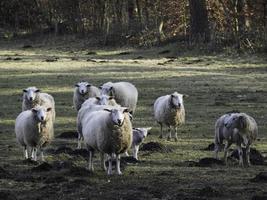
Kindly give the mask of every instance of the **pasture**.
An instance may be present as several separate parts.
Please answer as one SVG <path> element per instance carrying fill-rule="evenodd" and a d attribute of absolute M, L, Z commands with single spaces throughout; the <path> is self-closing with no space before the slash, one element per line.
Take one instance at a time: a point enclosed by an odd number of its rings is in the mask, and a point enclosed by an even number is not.
<path fill-rule="evenodd" d="M 213 151 L 203 151 L 213 140 L 214 132 L 214 124 L 217 118 L 228 111 L 237 110 L 247 113 L 255 118 L 259 127 L 259 138 L 252 146 L 266 156 L 267 150 L 266 126 L 267 94 L 267 60 L 263 56 L 255 55 L 229 56 L 224 54 L 216 55 L 202 55 L 172 50 L 172 46 L 149 49 L 97 49 L 77 48 L 73 42 L 66 45 L 34 45 L 30 48 L 24 48 L 22 43 L 6 43 L 2 42 L 0 48 L 0 199 L 157 199 L 256 199 L 267 195 L 267 183 L 255 182 L 250 181 L 259 173 L 266 171 L 266 165 L 254 165 L 249 168 L 240 168 L 234 160 L 230 166 L 219 165 L 205 166 L 195 166 L 194 163 L 205 157 L 213 157 Z M 74 84 L 81 80 L 86 80 L 97 86 L 108 81 L 128 81 L 134 84 L 139 92 L 139 100 L 133 122 L 134 127 L 145 127 L 152 126 L 151 134 L 146 138 L 145 142 L 156 142 L 166 148 L 160 151 L 139 151 L 140 163 L 128 163 L 122 171 L 122 176 L 108 176 L 101 169 L 99 165 L 99 154 L 96 155 L 94 174 L 87 171 L 87 157 L 72 153 L 65 147 L 75 149 L 77 145 L 77 139 L 56 138 L 63 132 L 71 132 L 76 130 L 76 112 L 72 106 L 72 100 Z M 14 130 L 14 122 L 16 117 L 21 111 L 22 89 L 31 86 L 35 86 L 54 96 L 56 103 L 55 139 L 45 152 L 47 164 L 38 169 L 36 163 L 24 161 L 21 147 L 16 142 Z M 178 142 L 159 139 L 159 126 L 153 119 L 152 104 L 157 97 L 175 92 L 190 95 L 184 101 L 186 112 L 186 124 L 178 129 Z M 65 151 L 55 152 L 60 146 Z"/>

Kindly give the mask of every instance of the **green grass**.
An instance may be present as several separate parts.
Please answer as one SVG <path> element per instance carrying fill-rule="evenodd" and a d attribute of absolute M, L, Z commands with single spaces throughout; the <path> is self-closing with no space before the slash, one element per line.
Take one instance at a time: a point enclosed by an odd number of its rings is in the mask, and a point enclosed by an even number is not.
<path fill-rule="evenodd" d="M 260 172 L 265 170 L 266 166 L 253 166 L 249 168 L 242 169 L 237 166 L 201 167 L 186 167 L 183 161 L 197 161 L 202 158 L 214 156 L 212 152 L 201 150 L 213 141 L 214 129 L 214 124 L 217 118 L 226 112 L 236 109 L 249 114 L 255 118 L 259 126 L 259 141 L 252 145 L 265 154 L 267 150 L 266 134 L 267 86 L 267 61 L 263 57 L 255 55 L 231 56 L 217 55 L 201 56 L 184 54 L 178 51 L 171 51 L 170 55 L 177 58 L 173 61 L 157 53 L 165 48 L 143 50 L 129 49 L 98 49 L 82 50 L 65 46 L 39 47 L 25 50 L 16 43 L 1 45 L 0 52 L 0 166 L 21 178 L 23 174 L 28 174 L 28 178 L 9 179 L 0 177 L 0 190 L 12 192 L 18 199 L 78 199 L 208 199 L 250 199 L 255 195 L 266 195 L 267 185 L 248 181 Z M 22 89 L 31 86 L 35 86 L 55 97 L 57 118 L 56 116 L 55 132 L 56 136 L 64 131 L 75 130 L 76 124 L 76 113 L 72 106 L 72 94 L 74 84 L 82 79 L 86 79 L 94 85 L 98 86 L 107 81 L 130 81 L 138 88 L 139 98 L 137 110 L 133 120 L 134 127 L 152 126 L 152 134 L 147 137 L 146 142 L 153 141 L 162 143 L 174 151 L 167 153 L 156 153 L 140 152 L 141 164 L 127 166 L 122 177 L 115 176 L 109 177 L 100 170 L 98 158 L 95 166 L 96 172 L 90 175 L 80 176 L 63 175 L 68 181 L 50 183 L 45 182 L 46 177 L 63 176 L 60 171 L 33 173 L 29 170 L 32 166 L 22 163 L 22 150 L 15 141 L 14 122 L 16 117 L 21 111 L 21 103 Z M 177 143 L 159 139 L 159 127 L 153 119 L 152 105 L 156 98 L 174 91 L 190 95 L 185 99 L 186 117 L 186 124 L 180 128 L 178 133 L 179 139 Z M 47 155 L 47 161 L 68 160 L 80 167 L 86 167 L 88 162 L 84 159 L 63 154 L 58 155 Z M 56 139 L 49 147 L 56 148 L 60 145 L 65 145 L 76 148 L 76 140 L 68 140 Z M 59 57 L 57 62 L 45 62 L 46 58 Z M 208 186 L 216 190 L 204 193 Z M 7 57 L 16 58 L 23 58 L 20 60 L 6 60 Z M 95 51 L 97 55 L 85 55 L 90 51 Z M 118 55 L 125 50 L 131 53 L 126 55 Z M 90 57 L 98 62 L 86 61 Z M 144 58 L 134 59 L 140 55 Z"/>

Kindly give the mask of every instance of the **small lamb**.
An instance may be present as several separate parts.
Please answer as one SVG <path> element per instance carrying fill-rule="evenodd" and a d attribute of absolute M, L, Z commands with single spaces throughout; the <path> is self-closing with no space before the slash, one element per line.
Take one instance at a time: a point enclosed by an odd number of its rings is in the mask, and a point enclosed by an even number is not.
<path fill-rule="evenodd" d="M 175 133 L 175 141 L 178 141 L 177 132 L 177 127 L 185 123 L 185 110 L 183 102 L 183 97 L 186 97 L 187 95 L 180 94 L 176 92 L 172 93 L 174 94 L 162 96 L 156 99 L 155 103 L 154 104 L 154 116 L 156 121 L 160 124 L 161 132 L 160 138 L 163 138 L 163 124 L 167 125 L 168 127 L 169 135 L 167 139 L 170 140 L 171 138 L 171 127 L 174 127 Z"/>
<path fill-rule="evenodd" d="M 224 151 L 224 159 L 226 164 L 227 164 L 227 160 L 229 149 L 231 145 L 231 144 L 235 143 L 237 146 L 239 154 L 239 165 L 243 167 L 244 165 L 243 160 L 243 156 L 242 145 L 244 145 L 246 150 L 246 161 L 249 167 L 250 165 L 250 158 L 249 160 L 250 152 L 250 145 L 256 140 L 258 133 L 258 127 L 256 121 L 250 116 L 245 113 L 231 113 L 233 114 L 228 114 L 228 116 L 224 117 L 224 127 L 216 130 L 215 133 L 215 146 L 222 143 L 224 138 L 226 141 L 226 143 Z M 220 123 L 220 119 L 222 118 L 223 120 L 223 116 L 217 120 L 216 124 L 218 126 L 217 122 Z M 217 148 L 216 147 L 215 149 L 215 154 L 217 150 Z M 217 138 L 219 138 L 219 142 L 218 139 L 216 139 Z"/>
<path fill-rule="evenodd" d="M 39 88 L 33 87 L 28 87 L 27 89 L 23 89 L 23 98 L 22 107 L 22 111 L 29 110 L 38 105 L 44 106 L 44 107 L 49 108 L 52 107 L 53 121 L 55 121 L 55 114 L 56 116 L 55 109 L 55 103 L 54 99 L 51 95 L 46 93 L 42 93 Z"/>
<path fill-rule="evenodd" d="M 86 82 L 83 81 L 76 84 L 75 85 L 74 93 L 73 98 L 73 103 L 74 107 L 78 112 L 84 102 L 90 97 L 95 97 L 100 95 L 100 91 L 97 87 L 93 86 L 87 82 Z"/>
<path fill-rule="evenodd" d="M 109 165 L 107 173 L 110 175 L 112 174 L 112 155 L 115 155 L 116 161 L 116 171 L 118 175 L 122 174 L 120 167 L 120 154 L 125 153 L 130 147 L 132 143 L 132 125 L 128 114 L 128 109 L 120 107 L 120 108 L 107 109 L 98 111 L 91 112 L 86 116 L 86 120 L 83 120 L 82 131 L 84 135 L 84 142 L 88 149 L 89 153 L 89 170 L 93 172 L 93 155 L 95 150 L 100 151 L 101 157 L 101 164 L 104 169 L 104 154 L 108 154 L 109 158 L 108 161 Z"/>
<path fill-rule="evenodd" d="M 149 129 L 150 131 L 152 127 L 147 127 L 149 128 L 133 128 L 133 133 L 132 131 L 133 137 L 133 139 L 131 147 L 133 152 L 133 156 L 137 161 L 138 159 L 138 154 L 139 148 L 141 144 L 147 136 Z M 125 155 L 128 156 L 130 155 L 126 151 Z"/>
<path fill-rule="evenodd" d="M 28 159 L 28 152 L 27 147 L 30 147 L 32 150 L 32 156 L 31 156 L 33 160 L 37 161 L 37 149 L 40 149 L 41 153 L 41 160 L 44 161 L 43 148 L 44 147 L 51 142 L 54 136 L 53 119 L 52 112 L 52 108 L 46 108 L 42 106 L 37 106 L 29 110 L 27 110 L 20 113 L 16 119 L 15 126 L 15 131 L 17 140 L 20 145 L 24 147 L 25 158 Z"/>

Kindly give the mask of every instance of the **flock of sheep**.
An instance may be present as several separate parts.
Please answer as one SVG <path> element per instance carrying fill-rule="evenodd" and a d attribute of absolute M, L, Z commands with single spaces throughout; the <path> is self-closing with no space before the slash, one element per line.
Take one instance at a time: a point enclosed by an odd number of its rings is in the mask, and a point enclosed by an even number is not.
<path fill-rule="evenodd" d="M 132 148 L 134 158 L 138 160 L 138 153 L 139 147 L 148 133 L 151 127 L 143 128 L 132 128 L 132 119 L 135 112 L 138 99 L 138 92 L 135 86 L 128 82 L 107 82 L 98 88 L 84 81 L 76 84 L 74 89 L 73 102 L 74 107 L 77 111 L 78 148 L 81 148 L 82 140 L 89 152 L 89 170 L 94 171 L 93 163 L 94 153 L 96 151 L 100 152 L 101 167 L 106 171 L 108 175 L 112 174 L 112 160 L 116 159 L 116 173 L 121 175 L 120 164 L 120 154 L 128 155 L 127 151 Z M 23 90 L 22 112 L 17 116 L 15 124 L 15 131 L 18 143 L 24 148 L 24 155 L 27 160 L 30 156 L 35 162 L 37 159 L 37 150 L 40 150 L 41 160 L 44 160 L 43 148 L 52 141 L 54 136 L 55 110 L 55 102 L 53 97 L 46 93 L 42 93 L 37 87 L 30 87 Z M 240 165 L 244 166 L 241 145 L 244 145 L 246 150 L 246 163 L 250 165 L 249 158 L 250 146 L 256 139 L 258 132 L 257 124 L 253 118 L 244 113 L 232 112 L 224 115 L 219 118 L 215 125 L 215 157 L 218 158 L 218 153 L 222 147 L 224 139 L 226 142 L 223 156 L 227 164 L 227 155 L 231 144 L 235 143 L 238 148 Z M 160 138 L 163 138 L 163 125 L 168 126 L 168 134 L 167 139 L 171 140 L 174 131 L 174 140 L 178 141 L 177 132 L 177 127 L 185 123 L 185 110 L 183 100 L 185 96 L 174 91 L 174 93 L 157 98 L 154 104 L 154 117 L 156 121 L 160 126 L 161 130 Z M 105 164 L 106 156 L 108 161 L 108 170 Z M 31 156 L 27 155 L 30 151 Z M 175 129 L 172 132 L 171 128 Z"/>

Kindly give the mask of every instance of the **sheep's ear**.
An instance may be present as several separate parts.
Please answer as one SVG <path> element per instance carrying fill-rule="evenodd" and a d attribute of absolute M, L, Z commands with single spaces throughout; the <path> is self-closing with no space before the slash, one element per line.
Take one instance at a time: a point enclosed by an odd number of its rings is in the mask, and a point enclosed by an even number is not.
<path fill-rule="evenodd" d="M 76 84 L 73 86 L 78 87 L 79 87 L 79 84 Z"/>
<path fill-rule="evenodd" d="M 188 98 L 190 96 L 186 94 L 181 95 L 184 97 L 182 98 Z"/>
<path fill-rule="evenodd" d="M 50 106 L 48 109 L 47 107 L 47 112 L 51 111 L 52 109 Z"/>
<path fill-rule="evenodd" d="M 27 90 L 25 89 L 23 89 L 23 92 L 27 93 Z"/>
<path fill-rule="evenodd" d="M 131 114 L 128 108 L 124 108 L 123 111 L 123 113 L 128 112 Z"/>
<path fill-rule="evenodd" d="M 109 99 L 110 100 L 114 99 L 114 96 L 110 96 Z"/>
<path fill-rule="evenodd" d="M 112 110 L 108 109 L 104 109 L 104 111 L 112 112 Z"/>
<path fill-rule="evenodd" d="M 38 111 L 34 108 L 32 108 L 31 110 L 35 115 L 37 112 Z"/>
<path fill-rule="evenodd" d="M 98 100 L 102 99 L 99 97 L 98 97 L 94 97 Z"/>
<path fill-rule="evenodd" d="M 112 85 L 109 89 L 109 91 L 112 91 L 113 89 Z"/>
<path fill-rule="evenodd" d="M 101 86 L 99 86 L 99 88 L 101 91 L 103 87 Z"/>
<path fill-rule="evenodd" d="M 171 98 L 175 97 L 174 96 L 174 94 L 171 94 Z"/>
<path fill-rule="evenodd" d="M 35 94 L 36 93 L 40 92 L 40 89 L 36 89 L 38 90 L 35 90 Z"/>
<path fill-rule="evenodd" d="M 152 129 L 152 127 L 147 127 L 146 130 L 148 131 Z"/>
<path fill-rule="evenodd" d="M 87 84 L 86 87 L 91 87 L 91 84 Z"/>

